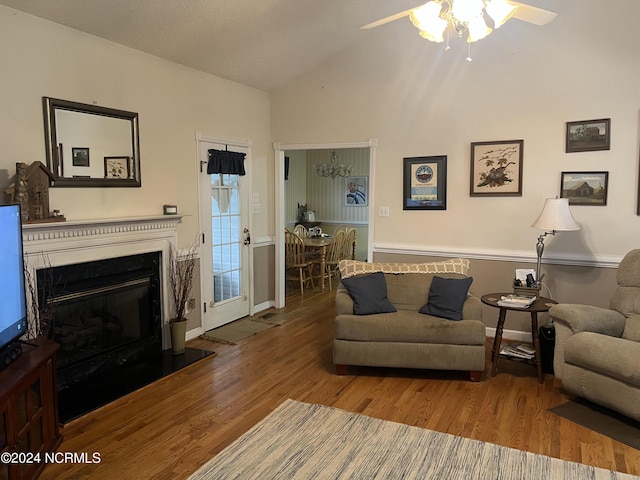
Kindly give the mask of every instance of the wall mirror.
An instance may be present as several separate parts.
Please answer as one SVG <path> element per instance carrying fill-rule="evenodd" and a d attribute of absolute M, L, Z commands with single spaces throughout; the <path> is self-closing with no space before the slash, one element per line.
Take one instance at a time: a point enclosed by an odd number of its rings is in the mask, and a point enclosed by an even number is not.
<path fill-rule="evenodd" d="M 58 187 L 141 187 L 138 118 L 137 113 L 57 99 L 47 97 L 43 97 L 43 102 L 47 164 L 55 177 L 52 186 Z"/>

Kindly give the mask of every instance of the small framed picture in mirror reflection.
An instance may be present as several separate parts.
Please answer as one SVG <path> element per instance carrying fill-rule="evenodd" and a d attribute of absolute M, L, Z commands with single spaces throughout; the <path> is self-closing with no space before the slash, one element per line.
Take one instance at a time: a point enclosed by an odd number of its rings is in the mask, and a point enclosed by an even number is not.
<path fill-rule="evenodd" d="M 129 157 L 123 156 L 125 157 L 104 157 L 105 178 L 118 179 L 125 179 L 129 178 Z"/>
<path fill-rule="evenodd" d="M 90 164 L 89 159 L 89 148 L 83 147 L 72 147 L 72 165 L 75 166 L 89 167 Z"/>

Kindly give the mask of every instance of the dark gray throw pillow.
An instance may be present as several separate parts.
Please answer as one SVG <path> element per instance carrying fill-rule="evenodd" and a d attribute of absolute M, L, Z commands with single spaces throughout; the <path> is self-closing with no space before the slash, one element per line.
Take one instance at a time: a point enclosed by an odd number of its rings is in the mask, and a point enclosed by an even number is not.
<path fill-rule="evenodd" d="M 453 320 L 462 320 L 462 309 L 467 296 L 468 291 L 473 280 L 472 277 L 458 279 L 454 278 L 445 278 L 434 276 L 430 288 L 428 302 L 419 311 L 420 313 L 427 314 Z"/>
<path fill-rule="evenodd" d="M 371 274 L 361 275 L 343 279 L 342 283 L 348 291 L 354 302 L 354 313 L 357 315 L 367 315 L 371 314 L 397 312 L 397 310 L 389 300 L 387 296 L 387 283 L 383 272 L 376 272 Z"/>

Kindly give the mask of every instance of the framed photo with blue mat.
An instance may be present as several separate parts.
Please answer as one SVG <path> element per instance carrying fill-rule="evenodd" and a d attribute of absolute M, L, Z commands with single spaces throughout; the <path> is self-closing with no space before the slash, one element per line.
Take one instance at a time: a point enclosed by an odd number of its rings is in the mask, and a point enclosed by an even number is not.
<path fill-rule="evenodd" d="M 447 156 L 406 157 L 403 161 L 403 210 L 446 210 L 446 190 L 447 174 L 446 170 Z"/>

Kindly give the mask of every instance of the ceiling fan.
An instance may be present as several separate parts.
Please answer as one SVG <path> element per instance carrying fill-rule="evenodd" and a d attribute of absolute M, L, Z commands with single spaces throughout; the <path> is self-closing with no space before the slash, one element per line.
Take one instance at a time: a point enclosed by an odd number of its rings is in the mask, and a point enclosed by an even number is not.
<path fill-rule="evenodd" d="M 557 13 L 522 3 L 508 0 L 432 0 L 424 4 L 392 15 L 362 26 L 361 29 L 368 29 L 380 26 L 407 16 L 420 31 L 420 35 L 427 40 L 439 43 L 445 40 L 444 34 L 453 31 L 460 37 L 467 33 L 467 42 L 471 43 L 484 38 L 512 17 L 527 22 L 537 25 L 544 25 L 550 22 L 556 17 Z M 486 19 L 490 20 L 488 26 Z"/>

